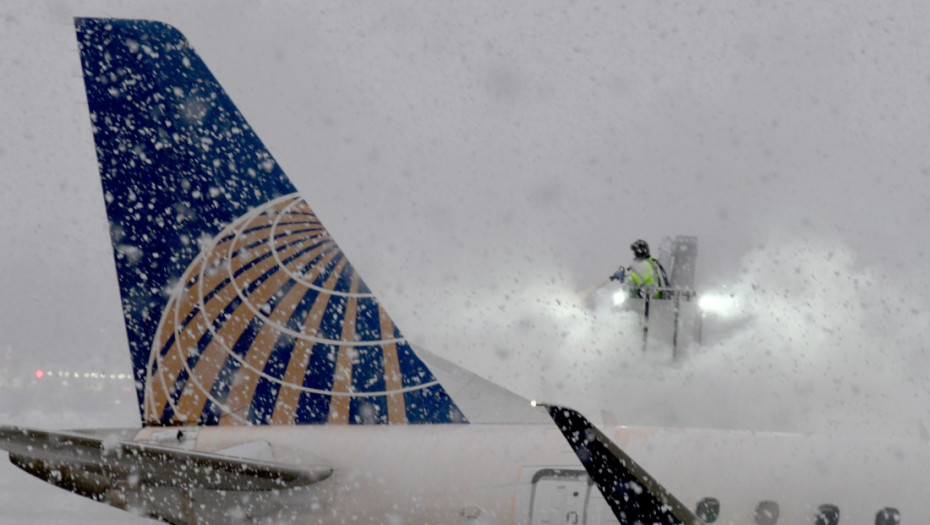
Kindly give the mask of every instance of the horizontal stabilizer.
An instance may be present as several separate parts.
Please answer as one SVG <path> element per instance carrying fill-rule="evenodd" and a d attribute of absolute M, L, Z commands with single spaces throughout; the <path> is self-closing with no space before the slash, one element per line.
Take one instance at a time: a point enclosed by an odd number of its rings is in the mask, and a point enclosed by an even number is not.
<path fill-rule="evenodd" d="M 49 482 L 59 481 L 71 486 L 72 491 L 89 496 L 109 490 L 112 485 L 124 482 L 156 487 L 180 487 L 188 489 L 243 491 L 263 491 L 291 488 L 313 484 L 330 476 L 333 468 L 321 466 L 299 468 L 272 462 L 254 460 L 105 438 L 68 432 L 52 432 L 18 427 L 0 426 L 0 447 L 10 452 L 10 460 L 18 467 Z"/>
<path fill-rule="evenodd" d="M 684 525 L 704 523 L 605 435 L 591 424 L 584 416 L 573 410 L 557 406 L 541 405 L 546 407 L 550 415 L 573 449 L 621 524 L 651 524 Z"/>

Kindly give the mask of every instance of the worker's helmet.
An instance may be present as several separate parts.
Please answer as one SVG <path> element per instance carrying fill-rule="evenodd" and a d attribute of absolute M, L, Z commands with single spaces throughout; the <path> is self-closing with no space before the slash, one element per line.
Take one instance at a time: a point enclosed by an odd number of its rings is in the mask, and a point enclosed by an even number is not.
<path fill-rule="evenodd" d="M 646 258 L 650 257 L 650 250 L 648 244 L 645 240 L 639 239 L 632 243 L 630 247 L 633 252 L 634 256 L 638 258 Z"/>

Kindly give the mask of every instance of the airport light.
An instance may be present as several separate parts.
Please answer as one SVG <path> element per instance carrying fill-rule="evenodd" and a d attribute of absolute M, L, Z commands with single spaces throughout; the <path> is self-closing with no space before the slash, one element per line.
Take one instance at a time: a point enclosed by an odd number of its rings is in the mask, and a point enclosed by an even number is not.
<path fill-rule="evenodd" d="M 700 297 L 698 304 L 702 312 L 723 316 L 728 316 L 733 314 L 737 306 L 737 302 L 733 295 L 711 294 L 705 294 Z"/>
<path fill-rule="evenodd" d="M 614 306 L 619 306 L 623 304 L 626 300 L 628 296 L 627 291 L 622 288 L 613 294 L 613 298 Z"/>

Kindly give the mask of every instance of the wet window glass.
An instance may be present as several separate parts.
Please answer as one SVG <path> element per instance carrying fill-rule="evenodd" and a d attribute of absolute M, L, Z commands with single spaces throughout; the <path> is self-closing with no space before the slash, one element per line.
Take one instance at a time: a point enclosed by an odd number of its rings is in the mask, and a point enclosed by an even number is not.
<path fill-rule="evenodd" d="M 838 525 L 840 517 L 840 510 L 836 505 L 828 504 L 824 504 L 819 507 L 815 522 L 816 525 Z"/>
<path fill-rule="evenodd" d="M 900 513 L 897 508 L 887 507 L 882 509 L 876 514 L 875 525 L 900 525 L 901 521 Z"/>
<path fill-rule="evenodd" d="M 715 498 L 708 497 L 700 500 L 697 504 L 695 509 L 695 513 L 700 519 L 706 523 L 712 523 L 716 521 L 719 515 L 720 507 L 720 502 Z"/>
<path fill-rule="evenodd" d="M 754 520 L 755 524 L 760 525 L 775 525 L 777 522 L 779 517 L 780 511 L 778 503 L 773 501 L 766 500 L 761 502 L 756 506 Z"/>

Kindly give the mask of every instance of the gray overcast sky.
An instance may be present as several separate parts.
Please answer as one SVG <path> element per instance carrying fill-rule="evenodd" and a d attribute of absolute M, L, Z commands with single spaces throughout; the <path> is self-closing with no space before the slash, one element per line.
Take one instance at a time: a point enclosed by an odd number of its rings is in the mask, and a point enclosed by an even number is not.
<path fill-rule="evenodd" d="M 5 2 L 0 9 L 0 234 L 5 250 L 0 255 L 0 366 L 18 372 L 63 364 L 126 372 L 129 365 L 71 18 L 78 15 L 160 19 L 181 28 L 411 339 L 531 397 L 562 398 L 588 410 L 609 409 L 630 424 L 699 424 L 795 430 L 870 428 L 893 421 L 910 433 L 925 416 L 927 294 L 929 140 L 930 6 L 901 2 L 894 9 L 869 2 L 715 2 L 713 6 L 660 2 L 534 2 L 402 2 L 351 7 L 339 2 L 197 2 Z M 706 290 L 726 286 L 743 297 L 745 317 L 673 370 L 637 361 L 609 315 L 578 306 L 574 291 L 598 282 L 628 257 L 631 239 L 694 234 L 700 238 L 699 279 Z M 715 407 L 738 396 L 747 402 L 724 418 Z M 123 410 L 115 423 L 136 424 L 134 410 Z"/>

